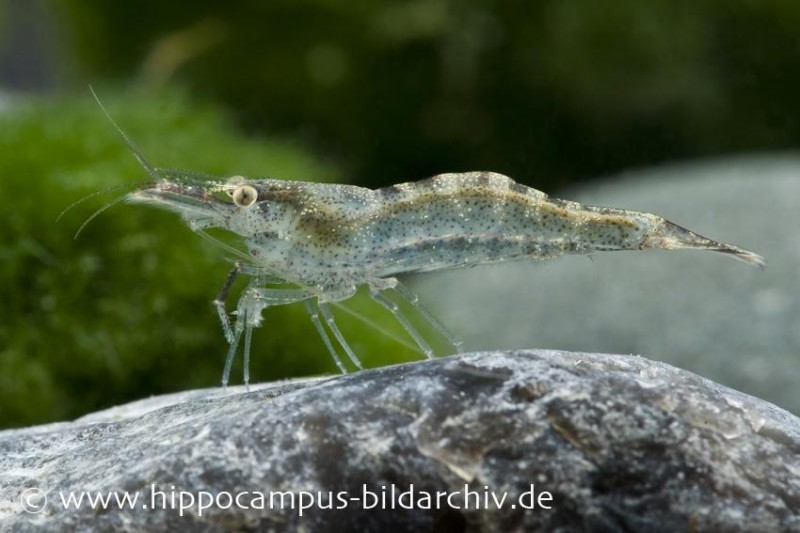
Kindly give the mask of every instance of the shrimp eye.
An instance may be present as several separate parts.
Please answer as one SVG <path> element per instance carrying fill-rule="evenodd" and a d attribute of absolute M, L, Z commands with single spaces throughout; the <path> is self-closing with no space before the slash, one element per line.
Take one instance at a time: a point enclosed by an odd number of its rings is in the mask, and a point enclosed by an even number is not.
<path fill-rule="evenodd" d="M 255 188 L 250 185 L 242 185 L 233 190 L 232 197 L 234 204 L 240 207 L 250 207 L 257 199 L 258 194 Z"/>

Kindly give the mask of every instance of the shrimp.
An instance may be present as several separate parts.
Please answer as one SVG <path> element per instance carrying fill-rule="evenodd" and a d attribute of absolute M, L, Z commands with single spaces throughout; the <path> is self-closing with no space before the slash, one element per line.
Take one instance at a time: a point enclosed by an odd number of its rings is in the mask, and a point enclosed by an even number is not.
<path fill-rule="evenodd" d="M 765 261 L 753 252 L 703 237 L 652 213 L 592 206 L 554 198 L 495 172 L 444 173 L 418 182 L 404 183 L 374 190 L 352 185 L 257 179 L 234 176 L 228 179 L 198 179 L 192 173 L 154 168 L 110 117 L 152 180 L 126 195 L 127 202 L 148 204 L 175 212 L 198 234 L 211 239 L 205 230 L 216 227 L 241 237 L 247 253 L 215 241 L 240 257 L 214 302 L 229 347 L 221 383 L 225 387 L 243 335 L 244 383 L 248 383 L 252 330 L 262 324 L 262 312 L 269 307 L 304 301 L 313 325 L 341 373 L 348 371 L 329 334 L 357 369 L 363 366 L 336 324 L 329 306 L 351 298 L 361 286 L 366 286 L 372 299 L 390 312 L 429 359 L 435 355 L 429 343 L 401 311 L 397 301 L 406 301 L 458 352 L 462 344 L 420 304 L 417 296 L 397 279 L 399 275 L 521 260 L 546 260 L 569 254 L 589 254 L 605 251 L 660 249 L 667 250 L 688 249 L 720 252 L 760 268 Z M 249 275 L 249 281 L 232 313 L 227 312 L 226 299 L 238 275 Z"/>

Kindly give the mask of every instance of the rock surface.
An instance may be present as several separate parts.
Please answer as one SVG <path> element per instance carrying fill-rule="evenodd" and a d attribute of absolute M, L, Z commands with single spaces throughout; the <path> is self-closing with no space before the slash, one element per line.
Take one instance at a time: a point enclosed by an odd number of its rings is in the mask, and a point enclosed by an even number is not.
<path fill-rule="evenodd" d="M 195 391 L 145 400 L 65 423 L 0 432 L 0 531 L 82 530 L 107 531 L 173 530 L 190 531 L 244 530 L 377 531 L 401 524 L 409 531 L 683 531 L 783 531 L 800 529 L 800 419 L 775 406 L 675 368 L 638 357 L 546 351 L 469 354 L 360 372 L 334 378 L 261 385 L 248 392 L 239 389 Z M 477 492 L 481 509 L 462 509 L 443 506 L 429 509 L 364 509 L 373 501 L 337 500 L 336 491 L 348 491 L 347 498 L 363 498 L 364 487 L 401 507 L 400 494 L 414 485 L 414 500 L 424 506 L 423 491 Z M 139 497 L 133 509 L 64 509 L 60 502 L 71 491 L 126 491 Z M 348 504 L 343 510 L 306 509 L 299 517 L 299 492 L 295 509 L 269 509 L 269 491 L 305 491 L 315 498 L 333 492 L 331 504 Z M 180 491 L 189 491 L 198 503 L 203 490 L 225 507 L 188 508 L 179 516 Z M 237 496 L 248 509 L 238 508 L 224 493 Z M 499 510 L 488 492 L 507 499 Z M 255 498 L 256 491 L 266 494 L 264 505 Z M 464 506 L 458 495 L 450 503 Z"/>
<path fill-rule="evenodd" d="M 592 258 L 568 257 L 545 263 L 526 262 L 417 276 L 412 283 L 424 303 L 473 350 L 503 350 L 533 347 L 564 350 L 646 355 L 767 400 L 800 415 L 800 285 L 797 272 L 800 261 L 800 155 L 770 155 L 668 165 L 633 172 L 569 191 L 559 191 L 556 196 L 586 203 L 654 212 L 707 236 L 745 247 L 766 257 L 767 267 L 761 271 L 719 254 L 689 251 L 596 253 Z"/>

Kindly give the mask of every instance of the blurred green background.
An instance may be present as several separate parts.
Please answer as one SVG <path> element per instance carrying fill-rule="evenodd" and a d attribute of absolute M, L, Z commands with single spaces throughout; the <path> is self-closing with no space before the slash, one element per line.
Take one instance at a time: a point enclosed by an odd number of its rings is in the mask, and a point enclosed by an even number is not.
<path fill-rule="evenodd" d="M 71 236 L 92 212 L 125 192 L 118 190 L 89 199 L 55 222 L 62 209 L 93 191 L 146 178 L 92 99 L 86 86 L 93 83 L 113 116 L 157 166 L 186 168 L 212 174 L 345 182 L 374 187 L 455 171 L 492 169 L 550 193 L 573 182 L 664 161 L 737 152 L 794 148 L 800 139 L 800 38 L 800 2 L 793 0 L 709 0 L 705 2 L 606 0 L 493 1 L 489 0 L 332 1 L 328 0 L 262 1 L 5 0 L 0 6 L 0 192 L 4 200 L 0 276 L 4 288 L 0 330 L 0 428 L 72 418 L 103 407 L 150 395 L 218 384 L 226 348 L 211 303 L 230 267 L 224 253 L 190 233 L 174 215 L 139 206 L 118 205 L 91 222 L 76 241 Z M 335 371 L 300 305 L 269 310 L 254 342 L 254 381 Z M 412 351 L 341 314 L 342 328 L 370 367 L 416 357 Z M 391 328 L 392 322 L 362 300 L 352 307 Z"/>

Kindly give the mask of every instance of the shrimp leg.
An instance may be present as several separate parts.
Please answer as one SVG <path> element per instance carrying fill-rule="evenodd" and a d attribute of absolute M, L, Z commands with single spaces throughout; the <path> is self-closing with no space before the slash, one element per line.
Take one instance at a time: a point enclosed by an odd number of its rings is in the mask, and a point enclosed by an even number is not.
<path fill-rule="evenodd" d="M 434 358 L 434 351 L 418 331 L 401 311 L 398 304 L 388 299 L 375 289 L 371 289 L 370 294 L 371 298 L 391 312 L 404 328 L 408 334 L 412 337 L 418 346 L 429 360 Z"/>
<path fill-rule="evenodd" d="M 342 374 L 346 374 L 348 372 L 341 359 L 337 353 L 332 343 L 328 334 L 325 330 L 320 319 L 317 309 L 313 304 L 310 299 L 305 302 L 307 311 L 314 326 L 317 330 L 325 345 L 334 360 L 336 365 Z"/>
<path fill-rule="evenodd" d="M 335 322 L 332 314 L 329 309 L 327 303 L 319 302 L 319 298 L 317 301 L 317 306 L 331 331 L 350 359 L 358 369 L 363 369 L 362 364 L 349 345 L 341 332 Z"/>
<path fill-rule="evenodd" d="M 234 344 L 234 334 L 231 326 L 230 319 L 225 306 L 231 287 L 240 273 L 240 268 L 238 263 L 230 272 L 222 288 L 213 302 L 218 314 L 222 327 L 226 341 L 230 344 Z"/>
<path fill-rule="evenodd" d="M 251 286 L 246 289 L 239 301 L 236 312 L 237 318 L 231 333 L 230 345 L 223 370 L 222 385 L 226 386 L 228 382 L 232 365 L 242 333 L 245 333 L 244 358 L 244 382 L 247 387 L 249 381 L 249 354 L 252 335 L 252 329 L 261 325 L 262 319 L 261 314 L 264 309 L 268 307 L 293 303 L 305 300 L 314 295 L 306 289 L 284 289 L 262 288 L 253 287 L 251 281 Z"/>
<path fill-rule="evenodd" d="M 454 349 L 456 353 L 463 353 L 463 342 L 459 340 L 421 304 L 417 295 L 399 281 L 395 280 L 396 282 L 392 288 L 401 297 L 406 301 L 430 324 L 441 334 Z"/>

